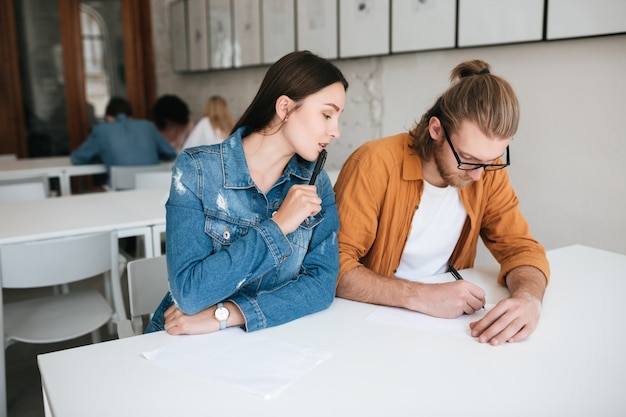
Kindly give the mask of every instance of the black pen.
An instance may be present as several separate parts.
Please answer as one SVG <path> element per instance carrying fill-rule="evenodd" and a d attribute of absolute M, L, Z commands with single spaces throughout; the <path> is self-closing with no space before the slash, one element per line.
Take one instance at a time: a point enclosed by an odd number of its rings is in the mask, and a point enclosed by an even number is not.
<path fill-rule="evenodd" d="M 456 281 L 457 280 L 463 280 L 463 278 L 460 274 L 452 264 L 448 264 L 449 272 L 452 274 Z M 485 308 L 483 305 L 482 307 L 483 311 Z"/>
<path fill-rule="evenodd" d="M 322 169 L 326 159 L 327 153 L 328 152 L 324 149 L 320 152 L 315 166 L 311 177 L 309 182 L 309 186 L 314 184 L 319 173 Z"/>
<path fill-rule="evenodd" d="M 463 278 L 460 274 L 454 267 L 452 264 L 450 264 L 448 265 L 449 271 L 453 276 L 455 279 L 456 280 L 463 280 Z"/>

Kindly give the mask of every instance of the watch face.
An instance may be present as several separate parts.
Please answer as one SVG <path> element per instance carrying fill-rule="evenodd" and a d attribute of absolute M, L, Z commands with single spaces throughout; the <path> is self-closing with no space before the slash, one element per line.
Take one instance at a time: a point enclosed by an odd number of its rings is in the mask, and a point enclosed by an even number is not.
<path fill-rule="evenodd" d="M 215 318 L 220 321 L 227 320 L 229 316 L 229 310 L 224 307 L 220 307 L 215 310 Z"/>

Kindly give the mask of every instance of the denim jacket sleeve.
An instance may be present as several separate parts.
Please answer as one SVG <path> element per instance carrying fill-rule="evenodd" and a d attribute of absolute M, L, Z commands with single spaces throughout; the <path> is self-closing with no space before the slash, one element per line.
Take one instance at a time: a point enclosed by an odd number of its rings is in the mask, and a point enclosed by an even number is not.
<path fill-rule="evenodd" d="M 328 307 L 334 298 L 338 268 L 337 232 L 339 225 L 333 190 L 327 175 L 319 176 L 318 191 L 323 200 L 321 213 L 304 222 L 294 233 L 284 236 L 274 221 L 263 213 L 250 213 L 248 218 L 234 218 L 220 217 L 205 195 L 208 185 L 203 182 L 202 165 L 189 154 L 181 152 L 174 167 L 174 179 L 167 206 L 167 252 L 171 294 L 178 307 L 187 314 L 195 314 L 221 301 L 229 300 L 238 305 L 246 319 L 246 330 L 250 331 L 281 324 Z M 254 190 L 230 190 L 249 211 L 253 204 L 249 196 Z M 259 220 L 252 222 L 250 216 Z M 224 184 L 218 184 L 221 191 Z"/>

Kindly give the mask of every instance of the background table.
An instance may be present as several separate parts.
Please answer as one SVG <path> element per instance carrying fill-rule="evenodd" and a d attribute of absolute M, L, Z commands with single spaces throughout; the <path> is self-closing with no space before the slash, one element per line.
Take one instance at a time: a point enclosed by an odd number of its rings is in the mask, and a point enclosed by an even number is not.
<path fill-rule="evenodd" d="M 164 205 L 168 190 L 162 189 L 142 189 L 116 192 L 107 192 L 72 195 L 61 198 L 50 198 L 42 200 L 0 203 L 0 245 L 14 243 L 100 232 L 110 232 L 118 238 L 137 236 L 144 236 L 146 256 L 154 256 L 154 245 L 161 242 L 153 236 L 153 229 L 164 230 L 165 220 L 165 209 Z M 116 319 L 126 319 L 125 310 L 120 281 L 117 275 L 117 262 L 113 265 L 112 294 Z M 6 396 L 4 366 L 4 348 L 0 354 L 0 417 L 6 412 Z M 2 329 L 2 302 L 0 298 L 0 329 Z"/>
<path fill-rule="evenodd" d="M 140 353 L 166 345 L 177 337 L 161 332 L 41 355 L 38 359 L 48 415 L 68 417 L 126 415 L 170 416 L 244 415 L 267 416 L 478 416 L 482 417 L 523 416 L 626 416 L 626 337 L 623 330 L 623 296 L 626 292 L 626 256 L 581 246 L 572 246 L 548 252 L 553 274 L 545 298 L 541 322 L 537 330 L 524 342 L 496 347 L 479 343 L 469 336 L 461 337 L 376 323 L 366 319 L 378 306 L 337 299 L 329 309 L 274 328 L 263 330 L 265 335 L 331 352 L 332 356 L 273 399 L 265 400 L 238 390 L 169 370 L 143 358 Z M 494 303 L 508 292 L 494 283 L 498 267 L 493 265 L 463 271 L 463 276 L 486 289 L 488 303 Z"/>
<path fill-rule="evenodd" d="M 71 190 L 70 177 L 75 176 L 89 175 L 106 173 L 106 166 L 101 164 L 73 165 L 68 155 L 58 157 L 47 157 L 24 159 L 2 161 L 0 164 L 0 180 L 5 179 L 18 179 L 41 175 L 50 178 L 59 178 L 61 196 L 71 195 Z"/>

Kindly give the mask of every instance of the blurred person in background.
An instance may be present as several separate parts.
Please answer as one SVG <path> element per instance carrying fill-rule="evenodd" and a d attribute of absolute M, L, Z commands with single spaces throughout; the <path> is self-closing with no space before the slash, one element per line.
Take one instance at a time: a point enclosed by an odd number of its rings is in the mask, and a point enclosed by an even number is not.
<path fill-rule="evenodd" d="M 220 143 L 230 134 L 235 122 L 225 99 L 217 94 L 208 99 L 205 107 L 204 116 L 195 126 L 185 141 L 183 148 Z"/>

